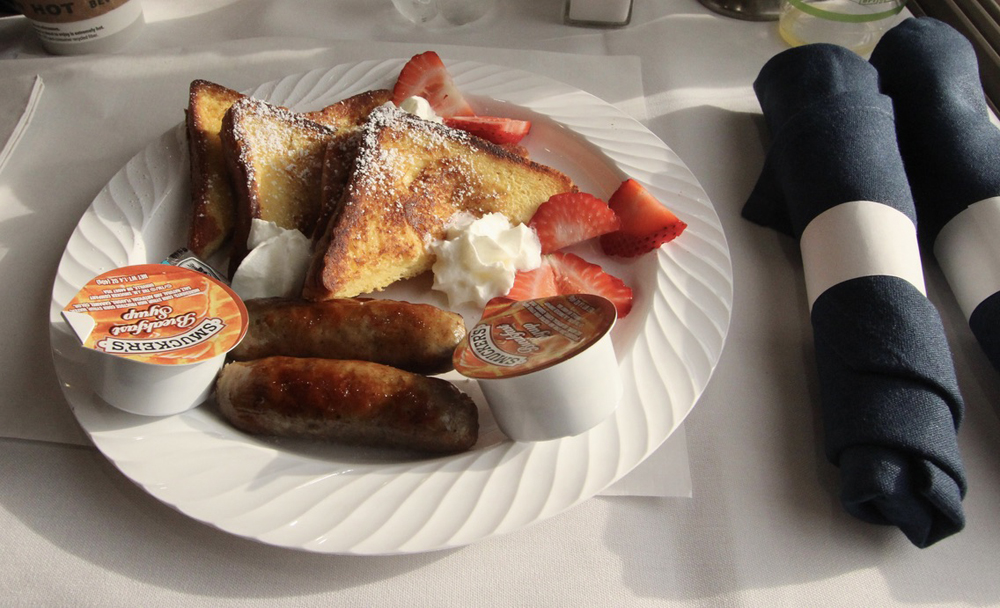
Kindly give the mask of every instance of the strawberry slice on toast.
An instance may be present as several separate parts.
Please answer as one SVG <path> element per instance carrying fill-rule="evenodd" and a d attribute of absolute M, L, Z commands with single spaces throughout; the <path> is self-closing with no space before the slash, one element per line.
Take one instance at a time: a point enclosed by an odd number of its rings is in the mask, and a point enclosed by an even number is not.
<path fill-rule="evenodd" d="M 412 57 L 403 67 L 394 86 L 392 101 L 397 106 L 409 97 L 418 96 L 425 98 L 439 116 L 446 117 L 474 115 L 474 111 L 461 94 L 440 57 L 432 50 Z"/>
<path fill-rule="evenodd" d="M 656 249 L 680 235 L 687 225 L 635 180 L 627 179 L 609 199 L 609 206 L 621 220 L 621 229 L 601 236 L 600 243 L 604 254 L 625 257 L 635 257 Z"/>
<path fill-rule="evenodd" d="M 537 232 L 544 255 L 580 242 L 618 230 L 621 225 L 620 220 L 604 201 L 592 195 L 582 192 L 567 192 L 554 195 L 537 209 L 528 225 Z"/>

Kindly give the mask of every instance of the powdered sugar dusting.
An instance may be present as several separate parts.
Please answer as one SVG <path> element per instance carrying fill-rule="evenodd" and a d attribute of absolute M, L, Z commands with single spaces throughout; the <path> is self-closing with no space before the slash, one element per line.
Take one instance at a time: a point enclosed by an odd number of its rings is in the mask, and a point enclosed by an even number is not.
<path fill-rule="evenodd" d="M 246 167 L 248 182 L 256 181 L 257 162 L 264 162 L 260 169 L 280 170 L 303 180 L 317 179 L 321 166 L 315 148 L 304 147 L 296 139 L 296 135 L 312 132 L 318 140 L 330 139 L 336 134 L 335 130 L 309 120 L 301 115 L 280 107 L 251 98 L 246 98 L 236 103 L 232 108 L 234 137 L 239 141 L 253 141 L 253 146 L 239 146 L 240 162 Z M 254 158 L 249 158 L 251 151 Z"/>
<path fill-rule="evenodd" d="M 438 159 L 435 169 L 453 177 L 451 181 L 455 186 L 452 196 L 453 200 L 460 201 L 473 195 L 482 196 L 481 182 L 471 162 L 462 154 L 447 153 L 449 149 L 470 145 L 473 137 L 466 132 L 451 128 L 441 124 L 423 119 L 404 111 L 389 103 L 375 109 L 362 129 L 358 156 L 355 161 L 355 177 L 350 187 L 363 189 L 370 192 L 392 192 L 393 187 L 401 180 L 408 181 L 407 186 L 413 195 L 420 197 L 433 194 L 427 189 L 430 184 L 405 173 L 411 168 L 412 150 L 403 151 L 381 142 L 380 138 L 402 137 L 392 132 L 405 132 L 416 140 L 417 145 L 426 150 L 429 157 Z M 396 200 L 394 204 L 401 206 L 403 202 Z"/>

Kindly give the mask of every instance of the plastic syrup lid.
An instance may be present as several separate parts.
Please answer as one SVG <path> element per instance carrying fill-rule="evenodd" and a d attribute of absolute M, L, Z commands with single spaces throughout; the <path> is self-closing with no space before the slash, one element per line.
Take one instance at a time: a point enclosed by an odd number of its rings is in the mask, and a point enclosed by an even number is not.
<path fill-rule="evenodd" d="M 237 345 L 247 332 L 248 314 L 244 303 L 227 285 L 204 274 L 182 267 L 164 264 L 146 264 L 119 268 L 102 274 L 89 281 L 63 309 L 63 316 L 85 348 L 149 364 L 181 365 L 205 361 L 227 352 Z"/>
<path fill-rule="evenodd" d="M 513 378 L 548 368 L 565 361 L 588 348 L 609 332 L 617 319 L 614 304 L 601 296 L 589 294 L 563 295 L 524 301 L 516 301 L 502 297 L 491 300 L 484 311 L 482 319 L 470 331 L 453 355 L 454 367 L 465 376 L 478 379 Z"/>

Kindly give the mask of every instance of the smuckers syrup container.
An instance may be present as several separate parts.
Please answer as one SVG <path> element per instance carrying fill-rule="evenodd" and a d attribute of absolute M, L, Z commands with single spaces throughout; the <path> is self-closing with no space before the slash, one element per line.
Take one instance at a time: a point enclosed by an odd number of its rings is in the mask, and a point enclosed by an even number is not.
<path fill-rule="evenodd" d="M 610 333 L 617 316 L 613 303 L 597 295 L 579 294 L 518 301 L 502 297 L 491 300 L 477 325 L 470 330 L 453 355 L 454 367 L 464 376 L 476 379 L 501 430 L 515 441 L 542 441 L 580 434 L 592 428 L 610 416 L 618 406 L 623 390 Z"/>
<path fill-rule="evenodd" d="M 248 325 L 248 314 L 244 303 L 228 286 L 204 274 L 186 268 L 163 264 L 146 264 L 121 268 L 104 273 L 88 282 L 63 309 L 63 316 L 87 353 L 87 372 L 95 392 L 111 405 L 131 413 L 158 416 L 175 414 L 195 407 L 207 398 L 227 353 L 244 338 Z"/>

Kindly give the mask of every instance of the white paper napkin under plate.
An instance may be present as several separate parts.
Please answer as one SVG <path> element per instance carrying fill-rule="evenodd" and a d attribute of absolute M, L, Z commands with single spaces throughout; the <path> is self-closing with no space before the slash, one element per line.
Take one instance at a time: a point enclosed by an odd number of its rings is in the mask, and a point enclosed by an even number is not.
<path fill-rule="evenodd" d="M 42 78 L 37 75 L 32 77 L 20 77 L 5 85 L 0 93 L 0 135 L 5 143 L 0 153 L 0 172 L 4 168 L 31 121 L 44 88 Z"/>

